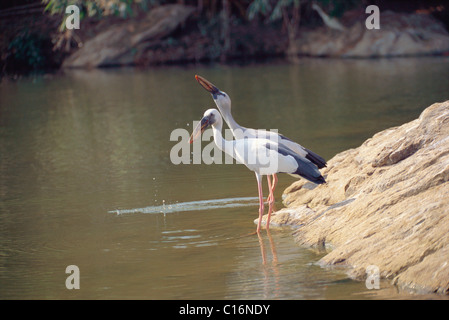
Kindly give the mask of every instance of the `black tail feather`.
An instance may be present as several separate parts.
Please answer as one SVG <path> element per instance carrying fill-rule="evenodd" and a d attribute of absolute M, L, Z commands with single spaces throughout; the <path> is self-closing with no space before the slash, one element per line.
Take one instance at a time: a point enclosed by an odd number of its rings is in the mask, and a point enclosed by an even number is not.
<path fill-rule="evenodd" d="M 326 167 L 327 163 L 326 163 L 325 159 L 313 152 L 312 151 L 305 148 L 305 150 L 307 153 L 306 158 L 316 165 L 319 169 Z"/>
<path fill-rule="evenodd" d="M 314 183 L 319 184 L 325 184 L 326 182 L 323 176 L 321 176 L 317 178 L 316 179 L 314 182 Z"/>

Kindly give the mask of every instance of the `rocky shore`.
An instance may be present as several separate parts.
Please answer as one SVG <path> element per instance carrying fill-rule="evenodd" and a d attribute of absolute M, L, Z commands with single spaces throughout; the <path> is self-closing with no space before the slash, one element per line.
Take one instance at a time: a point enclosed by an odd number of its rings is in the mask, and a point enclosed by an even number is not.
<path fill-rule="evenodd" d="M 277 28 L 272 28 L 258 23 L 238 24 L 232 26 L 230 44 L 227 52 L 223 52 L 220 36 L 220 29 L 218 25 L 211 24 L 210 26 L 203 25 L 194 7 L 178 4 L 159 6 L 136 19 L 123 21 L 98 29 L 94 36 L 84 41 L 82 47 L 72 52 L 62 63 L 62 68 L 89 68 L 119 66 L 147 66 L 204 62 L 241 60 L 283 56 L 287 48 L 286 35 L 282 36 Z"/>
<path fill-rule="evenodd" d="M 294 237 L 300 245 L 325 248 L 328 253 L 318 262 L 324 266 L 346 266 L 351 278 L 362 280 L 367 277 L 366 268 L 372 264 L 378 267 L 382 278 L 388 279 L 399 288 L 421 293 L 449 294 L 449 101 L 441 103 L 435 103 L 422 112 L 419 118 L 406 124 L 379 132 L 363 143 L 360 147 L 342 152 L 333 157 L 322 172 L 328 183 L 317 187 L 302 179 L 294 183 L 284 191 L 283 199 L 286 207 L 274 213 L 270 225 L 275 226 L 289 226 L 295 228 Z"/>
<path fill-rule="evenodd" d="M 346 19 L 341 19 L 345 22 L 345 31 L 326 30 L 324 27 L 304 32 L 295 45 L 297 55 L 349 58 L 401 57 L 407 56 L 440 55 L 449 53 L 449 34 L 444 25 L 432 16 L 427 14 L 409 13 L 401 13 L 389 11 L 382 12 L 381 28 L 369 30 L 365 25 L 366 15 L 349 11 Z"/>
<path fill-rule="evenodd" d="M 289 55 L 298 56 L 356 58 L 391 57 L 403 56 L 442 55 L 449 53 L 449 33 L 441 22 L 429 14 L 399 13 L 388 11 L 382 13 L 382 27 L 378 30 L 368 30 L 365 26 L 366 13 L 358 11 L 348 11 L 342 20 L 348 26 L 342 31 L 331 30 L 325 26 L 313 29 L 301 28 L 298 36 L 294 43 L 289 44 L 285 32 L 259 24 L 233 27 L 231 31 L 230 45 L 226 53 L 220 52 L 218 31 L 199 31 L 199 22 L 193 7 L 176 4 L 161 6 L 151 11 L 140 19 L 127 21 L 105 28 L 84 43 L 80 49 L 75 51 L 63 61 L 62 68 L 80 67 L 84 68 L 125 65 L 149 65 L 206 61 L 212 61 L 224 58 L 227 60 L 263 57 L 275 57 Z"/>
<path fill-rule="evenodd" d="M 364 24 L 368 15 L 361 9 L 347 10 L 340 20 L 344 30 L 334 30 L 324 25 L 319 16 L 309 13 L 309 19 L 300 26 L 295 38 L 291 41 L 282 23 L 265 23 L 261 20 L 234 19 L 229 28 L 229 44 L 225 47 L 221 35 L 221 28 L 218 19 L 206 19 L 197 8 L 180 4 L 169 4 L 156 7 L 146 12 L 141 12 L 132 19 L 124 19 L 117 17 L 106 17 L 100 20 L 92 18 L 83 19 L 79 30 L 63 33 L 58 32 L 59 18 L 38 11 L 22 16 L 18 22 L 15 16 L 6 17 L 0 22 L 0 26 L 5 29 L 5 35 L 0 41 L 0 70 L 9 73 L 64 68 L 90 68 L 124 66 L 135 66 L 144 67 L 156 65 L 260 60 L 274 58 L 282 58 L 315 57 L 360 58 L 436 55 L 449 55 L 449 33 L 442 19 L 444 15 L 438 18 L 430 12 L 396 12 L 385 10 L 380 13 L 380 30 L 368 30 Z"/>

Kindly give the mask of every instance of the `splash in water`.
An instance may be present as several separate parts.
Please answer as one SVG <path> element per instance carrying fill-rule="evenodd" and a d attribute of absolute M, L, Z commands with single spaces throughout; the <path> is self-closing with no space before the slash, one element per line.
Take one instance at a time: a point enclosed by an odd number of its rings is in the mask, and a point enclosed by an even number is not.
<path fill-rule="evenodd" d="M 240 198 L 235 198 L 217 199 L 196 201 L 177 203 L 171 204 L 167 204 L 163 200 L 163 204 L 158 206 L 150 206 L 142 208 L 129 209 L 115 210 L 107 211 L 110 213 L 114 213 L 118 215 L 124 214 L 137 213 L 145 213 L 154 214 L 163 213 L 165 214 L 170 213 L 192 211 L 207 210 L 224 208 L 239 207 L 258 205 L 258 197 L 242 197 Z"/>

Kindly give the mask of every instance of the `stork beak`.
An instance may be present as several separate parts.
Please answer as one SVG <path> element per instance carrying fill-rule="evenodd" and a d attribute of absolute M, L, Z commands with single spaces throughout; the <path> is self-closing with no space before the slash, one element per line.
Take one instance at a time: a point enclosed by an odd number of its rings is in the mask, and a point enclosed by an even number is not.
<path fill-rule="evenodd" d="M 204 78 L 198 75 L 194 75 L 196 79 L 203 88 L 213 95 L 220 93 L 220 90 L 214 85 L 210 82 Z"/>
<path fill-rule="evenodd" d="M 203 117 L 193 131 L 189 141 L 190 145 L 195 140 L 206 130 L 209 125 L 209 118 L 207 117 Z"/>

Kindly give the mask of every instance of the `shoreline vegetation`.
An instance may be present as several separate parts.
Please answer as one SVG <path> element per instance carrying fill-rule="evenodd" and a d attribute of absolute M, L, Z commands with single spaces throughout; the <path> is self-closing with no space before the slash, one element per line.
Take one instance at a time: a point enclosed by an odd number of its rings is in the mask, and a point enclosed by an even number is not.
<path fill-rule="evenodd" d="M 0 45 L 1 51 L 0 70 L 3 75 L 15 75 L 56 71 L 62 68 L 88 68 L 126 66 L 149 67 L 157 65 L 179 65 L 195 63 L 236 63 L 282 59 L 294 62 L 301 57 L 371 58 L 384 57 L 432 55 L 449 55 L 449 6 L 442 5 L 443 1 L 374 1 L 380 9 L 381 29 L 373 31 L 366 30 L 365 21 L 369 15 L 364 12 L 370 1 L 356 0 L 290 0 L 286 1 L 266 0 L 240 1 L 236 0 L 204 1 L 152 2 L 145 0 L 122 1 L 118 0 L 99 0 L 75 1 L 80 7 L 80 29 L 65 29 L 66 7 L 71 2 L 65 0 L 24 1 L 5 1 L 0 8 L 1 27 L 4 32 Z M 329 21 L 337 22 L 341 29 L 333 27 Z"/>

